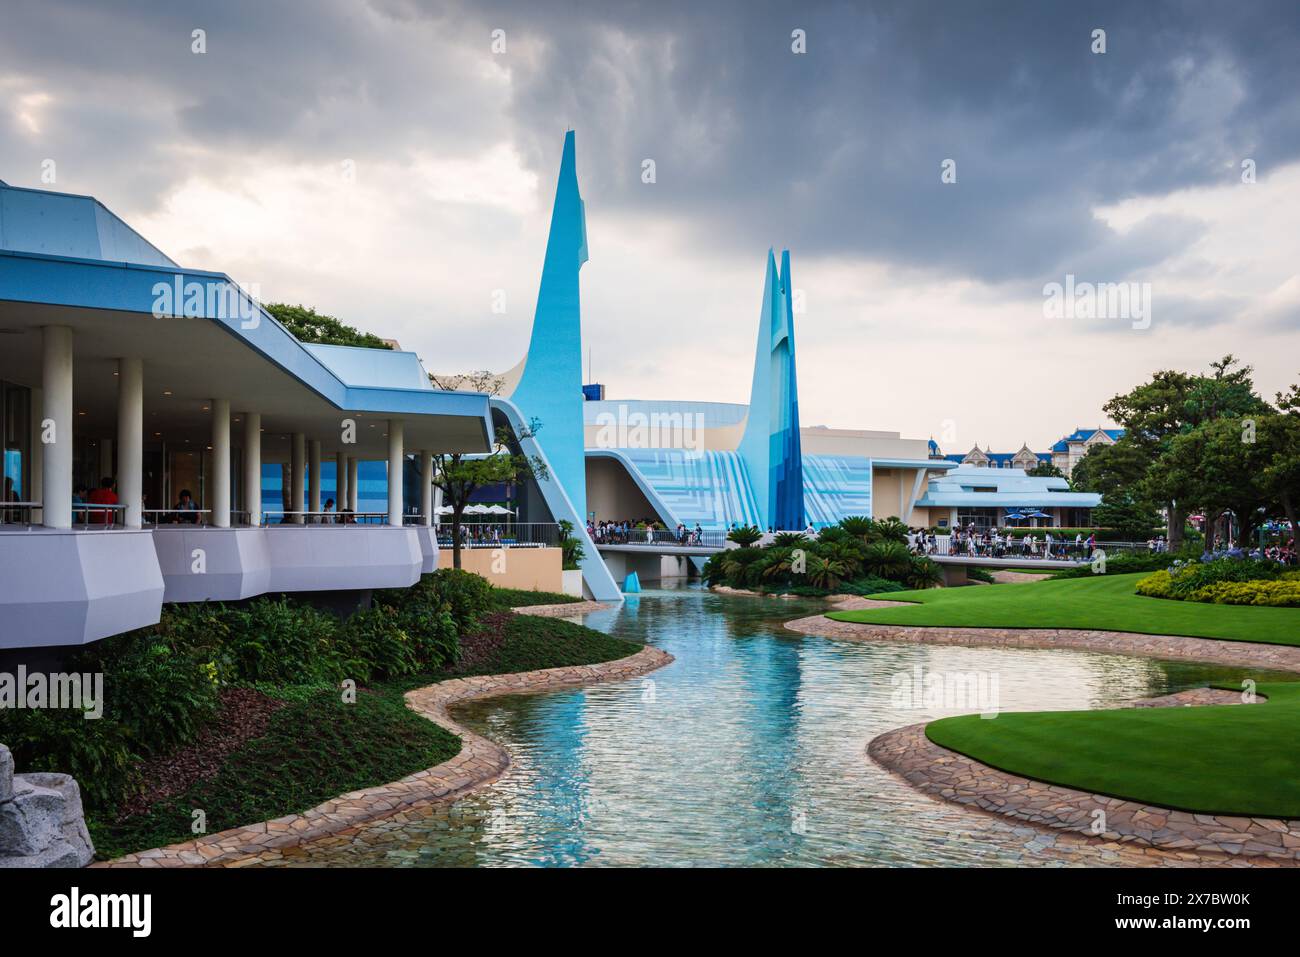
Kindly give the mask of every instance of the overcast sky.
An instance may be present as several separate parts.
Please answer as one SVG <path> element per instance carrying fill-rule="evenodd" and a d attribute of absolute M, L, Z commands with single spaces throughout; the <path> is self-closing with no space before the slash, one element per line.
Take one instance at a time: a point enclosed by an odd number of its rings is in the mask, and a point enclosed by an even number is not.
<path fill-rule="evenodd" d="M 1251 363 L 1267 396 L 1300 377 L 1300 8 L 1296 4 L 999 2 L 455 4 L 394 0 L 189 4 L 6 0 L 0 28 L 0 180 L 94 195 L 183 265 L 227 272 L 269 301 L 301 302 L 414 348 L 432 372 L 510 368 L 527 345 L 564 130 L 575 128 L 591 259 L 582 270 L 584 338 L 609 397 L 746 401 L 767 249 L 788 247 L 805 310 L 796 318 L 802 422 L 939 437 L 946 450 L 1044 448 L 1074 427 L 1105 424 L 1100 405 L 1160 368 L 1202 369 L 1228 351 Z M 1043 286 L 1076 282 L 1150 284 L 1150 318 L 1049 316 Z M 644 160 L 654 160 L 655 182 L 643 182 Z M 493 313 L 495 291 L 504 290 L 505 314 Z M 943 182 L 944 161 L 955 163 L 955 182 Z"/>

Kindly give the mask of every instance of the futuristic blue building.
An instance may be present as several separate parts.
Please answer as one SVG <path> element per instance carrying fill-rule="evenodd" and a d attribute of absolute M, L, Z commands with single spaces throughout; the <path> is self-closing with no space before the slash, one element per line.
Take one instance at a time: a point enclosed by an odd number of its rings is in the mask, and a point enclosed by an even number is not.
<path fill-rule="evenodd" d="M 773 253 L 769 251 L 748 415 L 738 450 L 753 486 L 762 528 L 799 529 L 804 527 L 804 488 L 799 423 L 790 258 L 788 250 L 782 252 L 781 272 L 778 276 Z"/>

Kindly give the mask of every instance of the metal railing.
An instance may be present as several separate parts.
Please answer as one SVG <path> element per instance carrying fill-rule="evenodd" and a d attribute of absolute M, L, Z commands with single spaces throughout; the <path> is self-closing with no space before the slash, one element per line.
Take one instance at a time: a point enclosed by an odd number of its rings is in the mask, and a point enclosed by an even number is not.
<path fill-rule="evenodd" d="M 1067 560 L 1086 562 L 1091 560 L 1095 549 L 1112 557 L 1119 554 L 1150 553 L 1146 542 L 1096 542 L 1091 550 L 1086 542 L 1077 543 L 1072 539 L 1054 539 L 1049 549 L 1044 534 L 1034 534 L 1031 543 L 1026 536 L 1016 535 L 1013 542 L 1007 539 L 984 541 L 982 537 L 954 541 L 954 536 L 936 536 L 921 543 L 914 540 L 908 544 L 913 551 L 927 556 L 982 558 L 1031 561 L 1039 559 Z"/>
<path fill-rule="evenodd" d="M 559 526 L 554 523 L 507 523 L 473 522 L 460 525 L 461 548 L 535 547 L 559 547 Z M 450 523 L 444 522 L 436 526 L 439 548 L 451 548 L 453 544 L 453 530 Z"/>
<path fill-rule="evenodd" d="M 72 503 L 72 527 L 91 529 L 111 529 L 121 526 L 120 513 L 125 512 L 126 506 L 121 504 Z M 37 528 L 42 526 L 32 521 L 31 512 L 44 509 L 43 502 L 16 501 L 14 502 L 0 502 L 0 525 L 17 525 L 29 528 Z"/>
<path fill-rule="evenodd" d="M 267 527 L 288 526 L 296 527 L 315 526 L 358 525 L 386 525 L 388 520 L 388 511 L 354 512 L 348 510 L 338 511 L 294 511 L 273 509 L 262 511 L 262 525 Z M 301 517 L 301 522 L 294 520 Z"/>
<path fill-rule="evenodd" d="M 680 533 L 673 530 L 636 528 L 626 530 L 611 528 L 602 529 L 598 527 L 592 538 L 597 545 L 636 545 L 650 547 L 660 547 L 664 546 L 726 548 L 728 531 L 724 529 L 684 530 Z"/>
<path fill-rule="evenodd" d="M 145 526 L 155 526 L 165 524 L 186 524 L 206 526 L 209 521 L 207 517 L 213 512 L 209 509 L 147 509 L 142 511 L 142 521 Z"/>

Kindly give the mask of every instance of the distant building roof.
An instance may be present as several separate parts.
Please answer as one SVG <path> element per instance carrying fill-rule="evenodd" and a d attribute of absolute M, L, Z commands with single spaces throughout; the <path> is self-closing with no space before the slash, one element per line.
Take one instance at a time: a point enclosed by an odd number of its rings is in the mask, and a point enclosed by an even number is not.
<path fill-rule="evenodd" d="M 1094 507 L 1100 503 L 1101 496 L 1095 493 L 1071 492 L 1067 481 L 1063 478 L 1030 476 L 1021 468 L 995 468 L 963 466 L 930 481 L 924 495 L 916 504 L 920 506 L 954 507 L 969 506 L 999 507 L 1004 506 L 1063 507 Z M 978 489 L 994 489 L 990 491 L 975 491 Z"/>

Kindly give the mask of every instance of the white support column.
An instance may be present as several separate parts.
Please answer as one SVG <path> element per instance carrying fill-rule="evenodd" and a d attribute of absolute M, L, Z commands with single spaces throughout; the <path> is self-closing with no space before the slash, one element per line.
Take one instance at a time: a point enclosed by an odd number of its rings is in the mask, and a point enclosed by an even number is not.
<path fill-rule="evenodd" d="M 292 434 L 292 443 L 291 480 L 293 484 L 290 497 L 290 509 L 294 514 L 291 519 L 294 524 L 303 524 L 304 519 L 301 513 L 303 506 L 304 476 L 306 460 L 306 441 L 304 433 L 297 432 Z"/>
<path fill-rule="evenodd" d="M 72 523 L 72 500 L 73 340 L 71 328 L 64 326 L 45 326 L 43 330 L 42 382 L 43 398 L 41 430 L 34 438 L 45 445 L 42 480 L 43 525 L 54 528 L 70 528 Z"/>
<path fill-rule="evenodd" d="M 355 514 L 358 508 L 359 491 L 358 484 L 358 458 L 349 456 L 347 460 L 347 478 L 348 508 Z"/>
<path fill-rule="evenodd" d="M 321 441 L 314 439 L 309 441 L 309 464 L 308 468 L 309 484 L 309 511 L 320 513 L 322 504 L 321 489 Z M 319 516 L 311 518 L 311 522 L 319 522 Z"/>
<path fill-rule="evenodd" d="M 421 458 L 421 510 L 423 517 L 423 523 L 426 527 L 433 525 L 434 500 L 433 491 L 433 453 L 427 450 L 422 450 L 420 454 Z"/>
<path fill-rule="evenodd" d="M 212 525 L 218 528 L 228 528 L 230 524 L 231 496 L 231 460 L 230 399 L 214 398 L 212 402 L 212 422 L 213 472 Z"/>
<path fill-rule="evenodd" d="M 243 452 L 245 471 L 245 508 L 248 513 L 248 524 L 252 526 L 261 525 L 262 513 L 261 467 L 261 413 L 247 411 L 244 415 L 245 429 L 244 448 Z"/>
<path fill-rule="evenodd" d="M 44 415 L 43 400 L 43 390 L 39 388 L 32 388 L 30 398 L 29 419 L 30 423 L 31 449 L 30 486 L 23 489 L 23 499 L 28 500 L 36 500 L 42 493 L 43 483 L 44 446 L 41 440 L 42 431 L 41 424 Z M 41 509 L 33 509 L 29 519 L 32 524 L 39 524 L 43 522 L 43 513 Z"/>
<path fill-rule="evenodd" d="M 387 424 L 388 432 L 388 472 L 387 481 L 388 503 L 388 525 L 402 526 L 403 500 L 403 474 L 404 454 L 403 441 L 404 437 L 402 420 L 389 419 Z"/>
<path fill-rule="evenodd" d="M 348 506 L 347 459 L 342 451 L 336 451 L 335 456 L 336 488 L 335 493 L 335 509 L 336 515 L 343 512 Z"/>
<path fill-rule="evenodd" d="M 141 358 L 120 358 L 118 362 L 119 382 L 117 439 L 118 459 L 118 501 L 125 506 L 123 521 L 127 528 L 140 528 L 142 524 L 143 470 L 143 363 Z"/>

